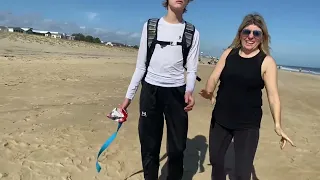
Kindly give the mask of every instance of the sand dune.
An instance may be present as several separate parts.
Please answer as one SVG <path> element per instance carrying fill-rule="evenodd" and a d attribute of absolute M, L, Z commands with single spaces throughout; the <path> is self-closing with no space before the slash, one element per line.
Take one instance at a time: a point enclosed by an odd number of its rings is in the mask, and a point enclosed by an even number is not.
<path fill-rule="evenodd" d="M 140 156 L 140 149 L 137 128 L 139 91 L 130 107 L 129 112 L 129 118 L 120 131 L 117 138 L 108 150 L 104 152 L 99 160 L 102 167 L 101 173 L 97 173 L 95 169 L 95 160 L 100 147 L 104 142 L 116 129 L 117 124 L 107 119 L 105 115 L 122 101 L 134 70 L 137 51 L 129 48 L 113 48 L 81 42 L 53 39 L 29 35 L 0 33 L 0 129 L 0 179 L 9 180 L 122 180 L 137 180 L 142 179 Z M 288 146 L 281 152 L 278 143 L 279 139 L 273 130 L 273 122 L 266 97 L 264 92 L 264 115 L 262 124 L 260 141 L 256 158 L 254 164 L 255 176 L 262 180 L 313 180 L 320 179 L 320 134 L 319 130 L 320 114 L 320 76 L 279 71 L 279 86 L 283 109 L 282 113 L 284 129 L 296 144 L 296 148 Z M 212 106 L 196 94 L 196 106 L 190 114 L 190 129 L 185 161 L 186 170 L 184 179 L 189 180 L 193 179 L 198 180 L 210 179 L 211 168 L 208 159 L 208 131 Z M 205 81 L 211 71 L 212 67 L 207 65 L 199 65 L 199 74 L 204 80 L 196 85 L 196 93 L 205 85 Z M 233 175 L 233 154 L 230 148 L 227 157 L 226 169 L 229 175 Z M 165 133 L 160 155 L 161 161 L 160 175 L 165 173 Z M 206 157 L 202 167 L 197 164 L 202 156 Z"/>

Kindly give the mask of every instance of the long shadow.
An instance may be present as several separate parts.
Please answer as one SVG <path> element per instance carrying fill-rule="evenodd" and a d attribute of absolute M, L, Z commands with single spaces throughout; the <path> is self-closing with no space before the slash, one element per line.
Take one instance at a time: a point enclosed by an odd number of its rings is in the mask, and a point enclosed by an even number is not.
<path fill-rule="evenodd" d="M 199 172 L 200 173 L 204 172 L 205 170 L 204 166 L 204 162 L 206 155 L 208 147 L 206 136 L 198 135 L 191 139 L 187 138 L 187 145 L 184 155 L 185 153 L 184 164 L 184 174 L 182 179 L 185 180 L 192 180 L 195 174 Z M 160 180 L 166 180 L 167 176 L 167 167 L 168 169 L 167 162 L 162 166 L 161 173 L 159 179 Z M 165 154 L 160 158 L 160 162 L 161 161 L 167 157 L 167 154 Z"/>
<path fill-rule="evenodd" d="M 187 147 L 185 153 L 184 165 L 185 169 L 184 173 L 183 180 L 192 180 L 194 176 L 197 172 L 201 173 L 205 171 L 205 169 L 203 165 L 205 157 L 207 152 L 208 146 L 206 138 L 203 136 L 199 135 L 190 140 L 188 137 L 187 143 Z M 225 169 L 226 177 L 228 174 L 229 180 L 236 180 L 235 176 L 235 158 L 234 145 L 233 140 L 230 144 L 225 156 Z M 159 180 L 166 180 L 167 172 L 167 161 L 162 168 L 161 171 L 161 176 L 160 174 Z M 255 168 L 253 165 L 252 170 L 252 180 L 259 180 L 259 179 L 256 174 Z M 132 174 L 128 177 L 124 180 L 126 180 L 131 177 L 138 174 L 143 173 L 143 169 Z M 167 154 L 166 153 L 160 158 L 160 162 L 167 158 Z"/>
<path fill-rule="evenodd" d="M 235 176 L 235 158 L 234 145 L 233 140 L 230 144 L 225 156 L 225 169 L 226 177 L 228 174 L 229 180 L 237 180 Z M 256 174 L 255 168 L 253 165 L 252 170 L 252 180 L 259 180 Z"/>

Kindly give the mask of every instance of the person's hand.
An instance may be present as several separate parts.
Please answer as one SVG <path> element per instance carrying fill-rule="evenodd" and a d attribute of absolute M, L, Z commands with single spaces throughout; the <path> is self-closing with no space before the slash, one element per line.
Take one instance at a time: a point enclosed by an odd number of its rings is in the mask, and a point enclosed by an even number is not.
<path fill-rule="evenodd" d="M 210 100 L 212 105 L 213 103 L 214 105 L 215 99 L 213 95 L 213 92 L 208 92 L 207 90 L 203 89 L 202 89 L 199 94 L 204 98 Z"/>
<path fill-rule="evenodd" d="M 292 141 L 284 132 L 280 126 L 276 126 L 275 129 L 275 133 L 276 131 L 277 135 L 281 136 L 280 143 L 279 141 L 280 147 L 282 150 L 285 146 L 288 141 L 293 147 L 296 147 Z"/>
<path fill-rule="evenodd" d="M 119 105 L 119 108 L 126 110 L 127 110 L 127 109 L 129 106 L 131 102 L 131 100 L 127 98 L 125 98 L 122 104 Z"/>
<path fill-rule="evenodd" d="M 192 110 L 195 103 L 194 98 L 193 98 L 191 93 L 189 92 L 185 92 L 185 97 L 184 95 L 185 101 L 186 104 L 187 102 L 187 106 L 183 109 L 187 112 Z"/>

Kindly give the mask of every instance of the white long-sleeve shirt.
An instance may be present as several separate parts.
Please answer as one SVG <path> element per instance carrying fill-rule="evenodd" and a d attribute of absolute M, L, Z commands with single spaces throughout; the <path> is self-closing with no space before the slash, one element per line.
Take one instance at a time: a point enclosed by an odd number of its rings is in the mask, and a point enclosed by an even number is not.
<path fill-rule="evenodd" d="M 173 46 L 169 45 L 162 47 L 158 44 L 156 46 L 148 67 L 146 76 L 145 81 L 150 84 L 162 87 L 176 87 L 181 86 L 186 84 L 186 91 L 193 92 L 195 84 L 199 56 L 200 42 L 199 32 L 196 28 L 195 31 L 193 41 L 191 48 L 189 52 L 186 64 L 187 71 L 186 82 L 184 73 L 182 47 L 181 45 Z M 145 64 L 146 60 L 147 50 L 147 23 L 146 21 L 143 27 L 137 59 L 136 68 L 132 78 L 126 94 L 126 98 L 133 99 L 141 81 L 146 70 Z M 157 39 L 161 41 L 181 42 L 183 34 L 185 27 L 185 23 L 172 24 L 167 22 L 161 17 L 158 23 Z"/>

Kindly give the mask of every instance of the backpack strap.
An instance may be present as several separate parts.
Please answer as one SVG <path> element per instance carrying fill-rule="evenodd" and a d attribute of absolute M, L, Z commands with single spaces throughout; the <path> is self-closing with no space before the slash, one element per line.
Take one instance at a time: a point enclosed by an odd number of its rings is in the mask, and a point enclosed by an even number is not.
<path fill-rule="evenodd" d="M 183 62 L 183 66 L 187 65 L 186 64 L 188 55 L 191 48 L 195 31 L 195 26 L 190 23 L 186 21 L 185 22 L 185 27 L 183 35 L 182 44 Z"/>
<path fill-rule="evenodd" d="M 183 61 L 183 65 L 186 70 L 188 69 L 185 66 L 187 62 L 188 55 L 192 45 L 193 41 L 193 39 L 195 31 L 195 26 L 192 24 L 186 21 L 185 22 L 185 29 L 183 34 L 182 45 Z M 196 78 L 200 83 L 201 79 L 201 78 L 197 76 Z"/>
<path fill-rule="evenodd" d="M 159 19 L 160 18 L 152 18 L 148 20 L 147 25 L 147 55 L 145 65 L 146 69 L 143 77 L 141 82 L 143 82 L 146 76 L 148 67 L 150 63 L 151 58 L 155 48 L 155 46 L 157 42 L 157 30 Z"/>

